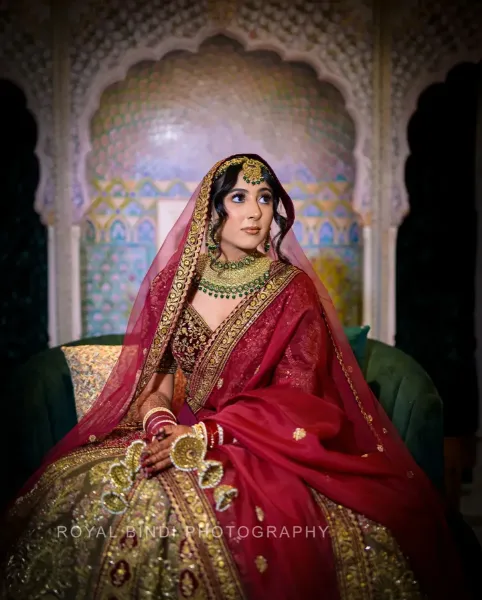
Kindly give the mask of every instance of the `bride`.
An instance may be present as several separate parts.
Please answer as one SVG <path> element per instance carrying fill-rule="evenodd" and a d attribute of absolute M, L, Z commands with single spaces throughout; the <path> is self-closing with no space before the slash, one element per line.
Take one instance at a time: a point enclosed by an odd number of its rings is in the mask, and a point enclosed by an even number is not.
<path fill-rule="evenodd" d="M 236 599 L 435 599 L 467 597 L 458 557 L 451 540 L 440 499 L 421 470 L 417 467 L 365 382 L 326 291 L 301 250 L 292 231 L 294 207 L 269 165 L 256 155 L 236 155 L 214 165 L 198 187 L 149 270 L 134 305 L 121 355 L 102 393 L 86 416 L 47 456 L 43 466 L 26 485 L 8 514 L 9 547 L 2 569 L 2 598 L 128 599 L 161 598 Z M 175 370 L 181 369 L 187 380 L 187 399 L 176 415 L 172 405 Z"/>

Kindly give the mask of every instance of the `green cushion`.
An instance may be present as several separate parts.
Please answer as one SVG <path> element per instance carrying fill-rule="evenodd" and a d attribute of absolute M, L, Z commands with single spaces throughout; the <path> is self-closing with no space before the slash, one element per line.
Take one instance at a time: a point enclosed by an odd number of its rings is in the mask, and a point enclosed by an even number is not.
<path fill-rule="evenodd" d="M 443 434 L 442 403 L 432 382 L 423 369 L 411 358 L 399 350 L 374 340 L 367 340 L 368 327 L 347 329 L 347 335 L 367 380 L 416 460 L 436 485 L 441 487 L 443 475 Z M 43 352 L 33 357 L 19 369 L 13 379 L 15 385 L 9 394 L 14 401 L 9 403 L 11 414 L 7 422 L 11 423 L 15 442 L 16 458 L 10 481 L 12 489 L 16 489 L 39 465 L 46 452 L 76 424 L 76 414 L 72 384 L 69 368 L 62 350 L 58 347 Z M 108 335 L 73 342 L 66 345 L 86 345 L 90 344 L 119 345 L 123 339 L 123 335 Z"/>
<path fill-rule="evenodd" d="M 369 339 L 367 342 L 365 360 L 363 369 L 365 378 L 410 451 L 415 460 L 439 489 L 443 489 L 444 471 L 444 461 L 443 404 L 435 386 L 426 371 L 412 358 L 400 350 L 379 341 Z"/>
<path fill-rule="evenodd" d="M 365 326 L 361 327 L 345 327 L 344 330 L 359 365 L 363 366 L 365 359 L 365 355 L 367 343 L 367 336 L 369 332 L 370 328 L 369 326 Z"/>

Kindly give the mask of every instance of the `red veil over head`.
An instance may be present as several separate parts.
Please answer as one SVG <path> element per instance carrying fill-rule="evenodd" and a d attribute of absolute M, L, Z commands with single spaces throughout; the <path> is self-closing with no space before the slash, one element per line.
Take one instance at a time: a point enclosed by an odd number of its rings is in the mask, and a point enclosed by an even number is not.
<path fill-rule="evenodd" d="M 110 433 L 126 417 L 129 408 L 145 387 L 159 363 L 175 328 L 192 281 L 198 256 L 204 248 L 206 231 L 211 207 L 211 189 L 216 172 L 225 161 L 243 156 L 263 162 L 276 179 L 270 166 L 258 155 L 245 154 L 232 156 L 214 165 L 193 194 L 156 256 L 143 281 L 131 313 L 123 346 L 120 356 L 103 390 L 91 409 L 82 419 L 47 455 L 42 466 L 29 480 L 23 490 L 27 491 L 38 479 L 48 465 L 70 451 L 82 445 L 95 442 Z M 309 275 L 317 289 L 323 314 L 334 348 L 331 372 L 339 390 L 339 400 L 345 413 L 352 422 L 357 442 L 362 452 L 384 452 L 387 458 L 397 464 L 397 468 L 417 475 L 418 484 L 424 488 L 423 493 L 433 493 L 430 483 L 420 471 L 363 377 L 329 295 L 297 241 L 292 229 L 295 216 L 293 202 L 280 183 L 281 195 L 280 200 L 290 229 L 282 241 L 281 249 L 286 259 Z M 273 259 L 278 258 L 272 246 L 270 253 Z M 273 221 L 272 236 L 276 234 L 276 226 Z"/>

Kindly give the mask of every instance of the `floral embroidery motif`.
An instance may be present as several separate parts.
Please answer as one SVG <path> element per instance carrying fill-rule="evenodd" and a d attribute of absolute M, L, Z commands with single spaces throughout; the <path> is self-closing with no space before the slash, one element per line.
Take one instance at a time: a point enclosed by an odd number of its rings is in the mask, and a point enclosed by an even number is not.
<path fill-rule="evenodd" d="M 217 389 L 220 389 L 223 385 L 224 381 L 223 378 L 220 378 L 217 383 L 216 385 Z"/>
<path fill-rule="evenodd" d="M 116 563 L 111 571 L 110 575 L 112 584 L 116 587 L 120 587 L 127 581 L 131 578 L 131 574 L 129 564 L 125 560 L 121 560 Z"/>
<path fill-rule="evenodd" d="M 238 496 L 238 490 L 232 486 L 228 485 L 220 485 L 214 490 L 213 497 L 214 497 L 216 510 L 220 512 L 227 510 L 231 504 L 233 500 Z"/>
<path fill-rule="evenodd" d="M 256 566 L 257 568 L 260 573 L 264 573 L 266 571 L 268 567 L 268 563 L 265 557 L 258 555 L 255 560 Z"/>
<path fill-rule="evenodd" d="M 306 437 L 306 433 L 305 429 L 301 428 L 296 428 L 294 432 L 293 433 L 293 439 L 296 439 L 294 440 L 299 441 Z"/>
<path fill-rule="evenodd" d="M 209 340 L 212 332 L 191 305 L 187 304 L 179 320 L 171 341 L 172 352 L 179 366 L 187 377 L 193 372 L 199 354 Z"/>
<path fill-rule="evenodd" d="M 258 506 L 256 506 L 255 509 L 256 514 L 258 521 L 262 522 L 263 520 L 264 522 L 264 516 L 265 518 L 264 511 Z"/>
<path fill-rule="evenodd" d="M 109 475 L 111 484 L 114 489 L 106 492 L 102 495 L 102 503 L 109 513 L 116 514 L 120 514 L 124 513 L 128 506 L 127 495 L 133 484 L 137 473 L 140 469 L 140 456 L 146 444 L 140 440 L 134 440 L 127 449 L 124 459 L 119 462 L 112 463 L 109 469 Z"/>

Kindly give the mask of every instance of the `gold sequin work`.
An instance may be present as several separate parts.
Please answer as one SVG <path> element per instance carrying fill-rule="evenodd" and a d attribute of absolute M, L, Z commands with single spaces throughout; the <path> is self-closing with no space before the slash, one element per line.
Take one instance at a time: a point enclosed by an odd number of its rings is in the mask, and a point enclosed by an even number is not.
<path fill-rule="evenodd" d="M 293 433 L 293 439 L 297 441 L 299 441 L 305 438 L 306 436 L 306 431 L 302 428 L 297 428 Z"/>
<path fill-rule="evenodd" d="M 334 555 L 341 600 L 383 600 L 387 598 L 394 600 L 422 600 L 423 596 L 407 560 L 403 555 L 394 537 L 387 528 L 333 502 L 317 492 L 313 491 L 313 495 L 325 518 L 328 526 Z"/>
<path fill-rule="evenodd" d="M 172 353 L 178 365 L 182 370 L 188 380 L 193 371 L 200 351 L 204 348 L 212 334 L 212 332 L 204 320 L 194 308 L 189 304 L 187 304 L 179 320 L 171 342 Z"/>
<path fill-rule="evenodd" d="M 256 505 L 255 510 L 258 521 L 262 522 L 264 519 L 264 512 L 261 507 L 257 506 Z"/>
<path fill-rule="evenodd" d="M 49 467 L 32 492 L 17 503 L 10 515 L 11 528 L 22 532 L 10 549 L 0 587 L 0 598 L 68 598 L 74 600 L 86 598 L 149 598 L 178 599 L 180 590 L 184 596 L 208 600 L 242 600 L 244 595 L 237 569 L 223 538 L 210 534 L 203 537 L 195 533 L 203 523 L 212 532 L 217 524 L 214 510 L 189 474 L 166 471 L 156 478 L 146 479 L 137 476 L 139 452 L 144 443 L 127 435 L 116 439 L 117 447 L 107 448 L 108 442 L 95 449 L 90 446 L 65 457 Z M 106 509 L 103 499 L 114 490 L 123 496 L 125 503 L 121 514 Z"/>
<path fill-rule="evenodd" d="M 265 557 L 258 555 L 255 560 L 256 566 L 257 568 L 260 573 L 264 573 L 266 571 L 268 567 L 268 563 Z"/>

